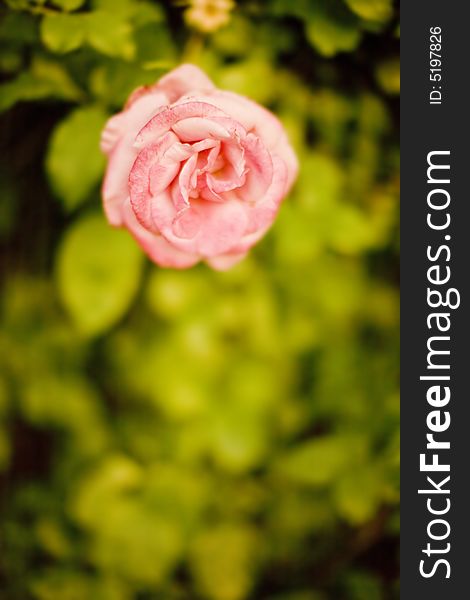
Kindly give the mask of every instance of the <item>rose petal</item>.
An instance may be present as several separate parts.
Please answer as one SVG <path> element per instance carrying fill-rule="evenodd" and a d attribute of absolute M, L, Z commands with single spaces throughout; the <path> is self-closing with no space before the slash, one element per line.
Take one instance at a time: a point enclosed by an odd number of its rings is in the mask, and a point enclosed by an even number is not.
<path fill-rule="evenodd" d="M 173 222 L 172 228 L 175 235 L 181 239 L 187 239 L 189 240 L 194 238 L 200 230 L 202 221 L 198 211 L 191 207 L 189 207 L 177 215 Z"/>
<path fill-rule="evenodd" d="M 197 164 L 197 154 L 193 154 L 185 163 L 181 169 L 178 180 L 172 187 L 172 195 L 177 213 L 179 213 L 189 207 L 189 192 L 192 187 L 196 187 L 191 184 L 191 179 Z"/>
<path fill-rule="evenodd" d="M 103 131 L 101 141 L 101 148 L 109 157 L 106 173 L 103 183 L 102 194 L 105 213 L 110 223 L 117 226 L 122 224 L 121 209 L 129 194 L 128 185 L 128 176 L 138 152 L 134 146 L 134 139 L 138 132 L 146 122 L 161 109 L 161 103 L 166 101 L 166 96 L 160 92 L 146 95 L 137 99 L 130 109 L 122 112 L 109 120 Z"/>
<path fill-rule="evenodd" d="M 236 174 L 240 177 L 245 174 L 246 170 L 246 162 L 244 157 L 245 151 L 241 144 L 238 142 L 235 143 L 231 142 L 224 142 L 222 148 L 222 152 L 224 157 L 229 161 L 233 168 Z"/>
<path fill-rule="evenodd" d="M 218 144 L 212 149 L 210 151 L 207 156 L 207 161 L 205 166 L 204 167 L 204 171 L 209 171 L 215 168 L 217 159 L 219 158 L 220 148 L 220 142 L 218 142 Z"/>
<path fill-rule="evenodd" d="M 283 131 L 280 137 L 272 152 L 281 158 L 287 167 L 287 174 L 285 190 L 284 194 L 287 194 L 292 186 L 297 177 L 299 168 L 298 160 L 296 155 L 290 144 L 286 134 Z"/>
<path fill-rule="evenodd" d="M 122 208 L 129 195 L 128 179 L 129 173 L 137 155 L 137 150 L 132 146 L 133 136 L 131 133 L 122 138 L 110 156 L 102 188 L 103 205 L 106 216 L 111 224 L 119 227 L 122 223 Z"/>
<path fill-rule="evenodd" d="M 215 196 L 237 189 L 241 188 L 245 182 L 245 176 L 237 177 L 235 173 L 232 175 L 227 175 L 227 178 L 223 179 L 216 178 L 209 174 L 206 176 L 207 182 L 207 187 Z"/>
<path fill-rule="evenodd" d="M 248 219 L 248 226 L 244 234 L 237 244 L 232 250 L 232 252 L 245 252 L 260 240 L 265 234 L 272 224 L 277 214 L 280 204 L 284 197 L 284 190 L 287 177 L 287 170 L 283 161 L 277 157 L 273 157 L 274 169 L 274 176 L 271 184 L 263 199 L 253 206 L 247 205 Z"/>
<path fill-rule="evenodd" d="M 271 156 L 260 139 L 255 135 L 250 133 L 242 143 L 246 168 L 246 180 L 244 185 L 239 191 L 239 195 L 243 200 L 254 203 L 262 199 L 271 184 L 273 177 L 273 164 Z"/>
<path fill-rule="evenodd" d="M 216 88 L 211 80 L 206 76 L 204 72 L 194 65 L 188 64 L 183 64 L 160 79 L 157 85 L 157 89 L 163 91 L 168 97 L 171 103 L 175 102 L 182 96 L 191 91 L 210 91 Z"/>
<path fill-rule="evenodd" d="M 257 135 L 262 138 L 268 149 L 274 149 L 280 137 L 284 130 L 282 125 L 278 118 L 269 111 L 255 102 L 243 96 L 232 92 L 214 89 L 211 93 L 193 95 L 193 102 L 209 103 L 217 107 L 232 119 L 242 125 L 247 132 L 253 132 Z"/>
<path fill-rule="evenodd" d="M 290 188 L 298 175 L 298 163 L 297 158 L 289 142 L 284 129 L 278 118 L 269 111 L 248 98 L 232 92 L 216 89 L 209 93 L 192 96 L 193 101 L 210 103 L 227 113 L 232 120 L 241 124 L 246 131 L 251 131 L 261 138 L 267 149 L 275 153 L 285 161 L 288 168 L 288 179 L 286 185 L 286 193 Z"/>
<path fill-rule="evenodd" d="M 179 230 L 178 215 L 168 193 L 164 193 L 157 198 L 153 199 L 151 207 L 153 220 L 161 233 L 170 243 L 181 250 L 209 257 L 230 251 L 238 244 L 248 227 L 247 214 L 244 204 L 236 200 L 231 200 L 223 203 L 209 202 L 202 200 L 192 200 L 191 205 L 191 219 L 198 220 L 199 229 L 196 235 L 190 239 L 177 235 L 183 233 Z"/>
<path fill-rule="evenodd" d="M 205 181 L 201 179 L 200 184 L 199 182 L 198 189 L 200 198 L 206 201 L 219 203 L 224 202 L 224 198 L 223 198 L 215 192 L 210 189 Z"/>
<path fill-rule="evenodd" d="M 126 115 L 124 111 L 111 117 L 106 123 L 104 128 L 101 133 L 100 144 L 100 148 L 103 153 L 107 155 L 111 154 L 111 153 L 116 146 L 122 136 L 125 132 Z"/>
<path fill-rule="evenodd" d="M 113 150 L 122 137 L 132 134 L 135 137 L 142 127 L 164 106 L 168 103 L 168 98 L 161 92 L 147 92 L 138 96 L 128 108 L 109 119 L 102 132 L 100 144 L 101 149 L 105 154 L 109 155 Z"/>
<path fill-rule="evenodd" d="M 244 155 L 244 150 L 238 141 L 221 142 L 221 151 L 217 158 L 221 161 L 221 166 L 217 168 L 217 163 L 211 156 L 206 169 L 208 173 L 206 177 L 206 184 L 208 189 L 219 198 L 218 194 L 225 193 L 243 186 L 246 180 L 245 175 L 246 173 Z"/>
<path fill-rule="evenodd" d="M 169 185 L 179 171 L 179 162 L 161 160 L 165 153 L 178 139 L 174 133 L 169 132 L 154 143 L 140 151 L 133 164 L 129 175 L 128 186 L 132 207 L 141 223 L 152 231 L 153 225 L 150 208 L 150 197 L 157 195 Z M 134 152 L 138 151 L 133 147 Z"/>
<path fill-rule="evenodd" d="M 195 153 L 216 147 L 220 143 L 216 140 L 206 139 L 193 144 L 176 142 L 165 152 L 164 158 L 174 161 L 182 161 L 187 159 Z"/>
<path fill-rule="evenodd" d="M 203 256 L 209 257 L 224 253 L 231 250 L 237 244 L 247 227 L 247 215 L 245 209 L 242 204 L 236 201 L 229 201 L 222 203 L 207 202 L 202 201 L 198 207 L 200 211 L 202 224 L 200 233 L 197 237 L 197 252 Z"/>
<path fill-rule="evenodd" d="M 168 107 L 162 110 L 157 114 L 141 129 L 136 138 L 135 145 L 141 147 L 164 134 L 180 120 L 195 117 L 209 118 L 219 116 L 224 117 L 228 116 L 222 110 L 210 104 L 202 102 L 188 102 L 186 103 Z"/>
<path fill-rule="evenodd" d="M 165 238 L 158 234 L 153 234 L 143 227 L 138 221 L 129 202 L 124 205 L 124 220 L 125 224 L 138 243 L 153 261 L 160 266 L 181 269 L 191 267 L 200 261 L 200 257 L 194 254 L 190 254 L 179 250 L 170 244 Z"/>
<path fill-rule="evenodd" d="M 153 92 L 156 86 L 148 85 L 144 85 L 138 87 L 131 93 L 126 102 L 124 107 L 125 111 L 131 108 L 134 103 L 141 98 Z"/>
<path fill-rule="evenodd" d="M 206 259 L 205 262 L 210 266 L 216 270 L 221 271 L 225 271 L 229 269 L 238 263 L 246 257 L 247 252 L 242 252 L 238 253 L 228 253 Z"/>
<path fill-rule="evenodd" d="M 193 117 L 180 120 L 172 126 L 173 131 L 177 134 L 180 140 L 184 142 L 194 142 L 210 138 L 218 140 L 230 139 L 232 134 L 221 124 L 209 118 Z"/>
<path fill-rule="evenodd" d="M 239 176 L 235 171 L 231 164 L 227 164 L 215 175 L 208 173 L 206 176 L 207 186 L 212 193 L 221 194 L 241 187 L 245 182 L 245 176 L 243 175 Z"/>
<path fill-rule="evenodd" d="M 238 140 L 244 139 L 247 134 L 247 132 L 243 125 L 233 118 L 227 115 L 214 115 L 210 117 L 210 121 L 220 126 L 220 132 L 224 131 L 224 136 L 221 135 L 221 139 L 227 139 L 232 138 Z M 181 106 L 188 103 L 196 102 L 197 100 L 192 96 L 187 96 L 182 98 L 175 104 L 172 106 Z M 216 102 L 211 105 L 217 108 Z M 210 100 L 210 97 L 207 98 Z"/>

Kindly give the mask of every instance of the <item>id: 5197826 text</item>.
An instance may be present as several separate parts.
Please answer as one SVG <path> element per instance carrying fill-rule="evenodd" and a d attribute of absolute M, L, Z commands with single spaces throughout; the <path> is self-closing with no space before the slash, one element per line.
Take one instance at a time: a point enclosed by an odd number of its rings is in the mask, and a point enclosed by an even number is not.
<path fill-rule="evenodd" d="M 429 103 L 433 105 L 440 105 L 442 101 L 442 34 L 441 27 L 437 26 L 433 27 L 430 27 L 429 50 L 429 78 L 432 83 L 429 95 Z"/>

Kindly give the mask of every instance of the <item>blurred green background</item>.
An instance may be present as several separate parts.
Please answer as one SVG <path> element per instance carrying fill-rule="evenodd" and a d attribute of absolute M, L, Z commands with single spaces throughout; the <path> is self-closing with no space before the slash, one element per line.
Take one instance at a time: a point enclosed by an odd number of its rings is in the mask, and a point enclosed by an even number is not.
<path fill-rule="evenodd" d="M 10 0 L 0 3 L 1 244 L 0 421 L 0 598 L 10 600 L 390 600 L 398 597 L 398 232 L 398 16 L 391 0 L 197 0 L 182 2 L 123 0 Z M 276 112 L 288 130 L 301 162 L 300 177 L 271 231 L 243 263 L 225 274 L 201 266 L 180 273 L 151 266 L 127 232 L 109 229 L 101 214 L 99 187 L 105 162 L 98 150 L 99 129 L 136 86 L 152 82 L 183 60 L 201 65 L 220 87 L 246 94 Z"/>

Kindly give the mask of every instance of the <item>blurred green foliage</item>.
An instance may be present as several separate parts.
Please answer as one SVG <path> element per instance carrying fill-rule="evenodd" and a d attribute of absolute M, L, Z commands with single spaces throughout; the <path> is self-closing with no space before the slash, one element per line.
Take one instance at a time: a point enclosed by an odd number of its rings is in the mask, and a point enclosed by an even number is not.
<path fill-rule="evenodd" d="M 398 171 L 397 94 L 399 90 L 397 14 L 390 0 L 194 0 L 184 3 L 147 0 L 7 0 L 0 7 L 1 130 L 0 276 L 2 281 L 0 348 L 0 597 L 10 600 L 185 600 L 390 600 L 397 597 L 398 482 L 398 303 L 397 249 Z M 301 162 L 300 178 L 271 232 L 243 263 L 225 274 L 201 266 L 184 272 L 161 270 L 148 263 L 127 233 L 110 229 L 101 215 L 98 190 L 104 164 L 96 143 L 105 117 L 120 108 L 133 87 L 153 81 L 182 60 L 199 63 L 220 86 L 245 94 L 273 109 L 286 125 Z"/>

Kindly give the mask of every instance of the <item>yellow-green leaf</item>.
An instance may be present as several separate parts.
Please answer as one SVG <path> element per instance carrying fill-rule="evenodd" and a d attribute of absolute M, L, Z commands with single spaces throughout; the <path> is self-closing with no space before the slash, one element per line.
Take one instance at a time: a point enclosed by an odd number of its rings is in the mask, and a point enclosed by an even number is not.
<path fill-rule="evenodd" d="M 102 174 L 105 160 L 99 149 L 99 141 L 100 133 L 107 117 L 100 107 L 92 106 L 87 106 L 75 110 L 64 120 L 58 126 L 52 136 L 46 160 L 46 168 L 52 187 L 67 209 L 73 209 L 86 199 L 99 180 Z"/>
<path fill-rule="evenodd" d="M 58 13 L 56 14 L 46 15 L 41 22 L 41 38 L 44 44 L 51 50 L 58 53 L 66 53 L 75 50 L 81 46 L 85 39 L 85 24 L 84 15 L 78 14 L 62 14 Z"/>
<path fill-rule="evenodd" d="M 322 54 L 329 57 L 334 55 L 339 52 L 353 50 L 358 44 L 361 38 L 358 19 L 341 3 L 336 0 L 329 0 L 329 3 L 315 3 L 312 7 L 308 21 L 306 24 L 306 32 L 307 38 L 312 45 Z"/>
<path fill-rule="evenodd" d="M 138 247 L 126 231 L 111 228 L 102 216 L 92 215 L 75 222 L 66 234 L 59 251 L 56 273 L 58 287 L 62 302 L 78 328 L 85 334 L 94 335 L 104 332 L 118 321 L 128 309 L 137 291 L 141 277 L 142 255 Z"/>
<path fill-rule="evenodd" d="M 123 58 L 127 60 L 132 59 L 135 54 L 135 44 L 132 35 L 132 29 L 129 23 L 123 19 L 122 15 L 100 10 L 88 14 L 87 31 L 87 41 L 94 49 L 103 54 Z"/>
<path fill-rule="evenodd" d="M 52 3 L 65 11 L 72 11 L 76 10 L 82 6 L 85 2 L 85 0 L 52 0 Z"/>
<path fill-rule="evenodd" d="M 393 5 L 392 0 L 345 0 L 346 3 L 353 12 L 364 19 L 379 22 L 385 22 L 392 16 L 393 10 Z"/>

